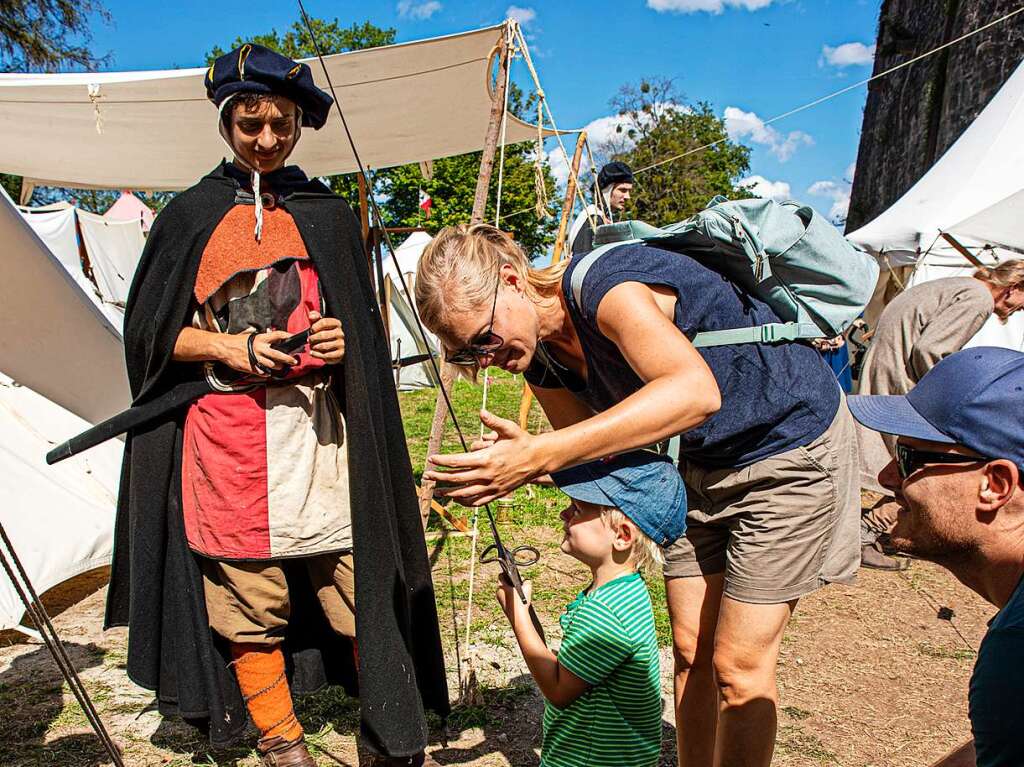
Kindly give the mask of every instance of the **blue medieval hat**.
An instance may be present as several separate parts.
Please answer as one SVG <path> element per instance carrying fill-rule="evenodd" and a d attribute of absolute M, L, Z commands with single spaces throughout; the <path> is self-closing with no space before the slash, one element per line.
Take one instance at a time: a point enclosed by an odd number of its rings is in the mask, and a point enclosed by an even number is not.
<path fill-rule="evenodd" d="M 216 59 L 206 72 L 205 83 L 208 97 L 219 109 L 228 98 L 239 93 L 253 93 L 277 95 L 287 98 L 295 103 L 301 111 L 301 125 L 318 129 L 325 124 L 333 101 L 332 97 L 315 85 L 309 65 L 298 62 L 258 44 L 246 44 Z"/>

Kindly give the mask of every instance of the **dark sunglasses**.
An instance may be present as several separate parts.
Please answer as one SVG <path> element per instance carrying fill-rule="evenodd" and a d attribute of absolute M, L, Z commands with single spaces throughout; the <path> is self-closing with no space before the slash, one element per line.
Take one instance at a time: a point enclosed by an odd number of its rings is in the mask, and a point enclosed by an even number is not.
<path fill-rule="evenodd" d="M 487 330 L 473 337 L 469 345 L 446 355 L 446 362 L 455 366 L 471 367 L 479 364 L 479 358 L 493 354 L 504 345 L 504 339 L 492 331 L 493 327 L 496 308 L 496 303 L 500 286 L 500 267 L 498 277 L 496 282 L 491 315 Z"/>
<path fill-rule="evenodd" d="M 986 463 L 987 459 L 962 455 L 918 450 L 903 444 L 896 444 L 895 458 L 899 475 L 904 480 L 917 470 L 928 464 L 944 464 L 948 465 L 978 463 Z"/>

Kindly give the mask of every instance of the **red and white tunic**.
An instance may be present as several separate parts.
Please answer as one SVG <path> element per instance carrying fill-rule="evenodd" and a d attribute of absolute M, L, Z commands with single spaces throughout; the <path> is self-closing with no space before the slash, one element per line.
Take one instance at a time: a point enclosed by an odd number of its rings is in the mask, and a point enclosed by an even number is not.
<path fill-rule="evenodd" d="M 311 555 L 351 549 L 352 543 L 344 417 L 331 387 L 331 368 L 302 349 L 287 377 L 243 392 L 209 394 L 192 403 L 186 415 L 182 459 L 182 502 L 187 540 L 193 551 L 215 559 L 258 560 Z M 261 242 L 253 239 L 253 206 L 236 205 L 217 226 L 205 249 L 196 282 L 193 327 L 208 331 L 231 333 L 276 329 L 296 333 L 309 328 L 308 311 L 323 312 L 318 276 L 291 217 L 282 207 L 265 209 Z"/>

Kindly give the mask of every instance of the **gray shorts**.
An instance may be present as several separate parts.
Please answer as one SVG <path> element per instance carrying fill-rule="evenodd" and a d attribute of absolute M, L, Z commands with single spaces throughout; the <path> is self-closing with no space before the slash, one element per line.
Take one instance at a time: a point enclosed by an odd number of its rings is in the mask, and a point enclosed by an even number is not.
<path fill-rule="evenodd" d="M 813 442 L 739 469 L 703 469 L 683 460 L 680 468 L 687 486 L 689 506 L 686 535 L 666 550 L 665 578 L 691 577 L 725 572 L 725 595 L 746 603 L 777 604 L 793 600 L 832 582 L 852 583 L 860 563 L 860 511 L 857 444 L 852 417 L 844 399 L 831 426 Z"/>

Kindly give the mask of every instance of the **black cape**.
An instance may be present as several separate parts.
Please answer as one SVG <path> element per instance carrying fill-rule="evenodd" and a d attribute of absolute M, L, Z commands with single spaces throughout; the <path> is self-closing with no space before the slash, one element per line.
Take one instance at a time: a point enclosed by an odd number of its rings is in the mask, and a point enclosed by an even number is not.
<path fill-rule="evenodd" d="M 355 671 L 351 643 L 332 632 L 300 567 L 287 568 L 293 610 L 284 646 L 294 694 L 337 682 L 361 699 L 363 737 L 370 748 L 386 755 L 409 756 L 422 750 L 427 740 L 424 706 L 446 717 L 449 701 L 430 568 L 383 327 L 368 278 L 358 223 L 348 204 L 317 181 L 309 181 L 297 169 L 287 168 L 265 177 L 274 190 L 286 193 L 283 204 L 293 217 L 318 274 L 328 316 L 339 318 L 346 336 L 346 361 L 336 368 L 334 387 L 345 414 L 355 562 L 356 619 L 359 669 Z M 136 683 L 156 692 L 161 713 L 177 715 L 206 728 L 215 747 L 231 744 L 242 734 L 248 715 L 231 669 L 228 647 L 209 629 L 198 559 L 186 543 L 181 506 L 181 457 L 183 409 L 127 434 L 117 511 L 113 560 L 105 626 L 129 626 L 127 674 Z M 156 220 L 143 252 L 127 302 L 124 331 L 127 368 L 135 404 L 145 402 L 201 377 L 201 365 L 171 361 L 177 335 L 188 322 L 194 284 L 203 251 L 216 226 L 235 203 L 240 186 L 235 169 L 224 163 L 193 187 L 175 197 Z"/>

